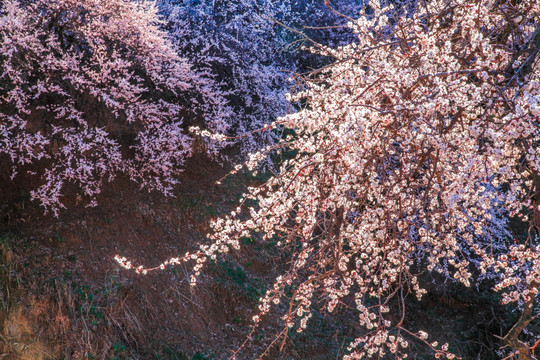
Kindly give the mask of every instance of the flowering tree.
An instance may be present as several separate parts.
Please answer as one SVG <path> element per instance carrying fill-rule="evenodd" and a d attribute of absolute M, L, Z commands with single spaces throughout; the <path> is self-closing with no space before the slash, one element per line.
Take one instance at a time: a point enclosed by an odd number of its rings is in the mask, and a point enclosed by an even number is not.
<path fill-rule="evenodd" d="M 260 303 L 261 314 L 254 318 L 255 322 L 286 294 L 288 288 L 294 291 L 284 318 L 287 327 L 302 331 L 309 320 L 314 293 L 325 297 L 325 307 L 330 313 L 353 297 L 360 323 L 367 331 L 349 345 L 349 360 L 392 353 L 404 358 L 407 338 L 416 337 L 432 347 L 437 356 L 453 357 L 445 346 L 427 342 L 427 333 L 404 328 L 405 294 L 411 292 L 419 298 L 425 293 L 418 281 L 417 259 L 427 262 L 427 269 L 447 273 L 467 286 L 471 284 L 474 266 L 482 272 L 501 272 L 496 290 L 512 287 L 503 297 L 504 303 L 518 301 L 524 306 L 523 316 L 503 340 L 525 358 L 532 350 L 517 337 L 530 321 L 540 278 L 540 249 L 537 245 L 538 198 L 539 85 L 537 58 L 540 40 L 537 20 L 540 8 L 537 2 L 487 4 L 483 2 L 433 1 L 420 6 L 412 17 L 395 18 L 391 7 L 383 9 L 371 3 L 371 13 L 349 23 L 358 34 L 358 42 L 337 49 L 325 48 L 319 52 L 334 58 L 336 62 L 308 78 L 309 87 L 292 98 L 306 105 L 303 109 L 276 122 L 274 126 L 285 126 L 297 131 L 281 143 L 299 154 L 283 164 L 281 173 L 259 188 L 252 188 L 245 198 L 256 199 L 259 207 L 251 210 L 248 221 L 238 217 L 241 207 L 229 217 L 215 221 L 214 244 L 202 247 L 203 255 L 211 257 L 239 246 L 239 238 L 258 232 L 263 239 L 279 238 L 281 246 L 301 249 L 295 252 L 290 270 L 279 277 Z M 494 206 L 531 223 L 533 230 L 525 243 L 509 248 L 509 254 L 501 254 L 504 244 L 494 231 Z M 401 321 L 393 321 L 388 313 L 397 296 Z M 252 170 L 263 153 L 258 153 L 247 164 Z M 206 260 L 204 256 L 198 259 L 197 272 Z"/>
<path fill-rule="evenodd" d="M 278 239 L 278 245 L 292 251 L 291 268 L 279 276 L 260 302 L 260 313 L 253 318 L 256 325 L 265 314 L 291 294 L 283 318 L 286 327 L 280 335 L 285 342 L 289 329 L 303 330 L 307 326 L 316 293 L 329 313 L 350 302 L 356 306 L 359 324 L 366 329 L 349 346 L 345 359 L 361 359 L 389 355 L 405 359 L 409 340 L 423 341 L 439 357 L 454 358 L 447 345 L 429 339 L 424 330 L 405 328 L 406 294 L 421 298 L 425 292 L 417 275 L 426 268 L 450 276 L 467 286 L 478 280 L 475 272 L 497 279 L 495 290 L 503 291 L 503 303 L 517 302 L 523 309 L 520 319 L 502 340 L 522 359 L 530 359 L 535 346 L 518 338 L 532 319 L 540 278 L 540 247 L 537 242 L 540 220 L 540 131 L 540 68 L 537 60 L 540 46 L 539 2 L 436 0 L 422 3 L 411 17 L 396 17 L 392 6 L 382 8 L 373 2 L 360 19 L 350 19 L 349 25 L 358 35 L 358 42 L 334 49 L 320 45 L 314 51 L 334 59 L 333 64 L 311 74 L 304 89 L 290 99 L 304 105 L 299 112 L 277 119 L 271 126 L 295 130 L 277 145 L 298 152 L 295 157 L 282 163 L 280 172 L 260 187 L 250 188 L 244 199 L 256 200 L 257 208 L 240 206 L 228 216 L 214 221 L 211 245 L 202 245 L 200 251 L 167 261 L 159 267 L 195 259 L 194 285 L 205 262 L 240 246 L 240 238 L 258 236 L 263 240 Z M 512 245 L 505 236 L 504 216 L 512 216 L 530 224 L 527 240 Z M 253 171 L 265 156 L 266 149 L 253 154 L 245 165 Z M 134 267 L 125 258 L 116 259 L 127 268 Z M 399 316 L 390 316 L 391 307 Z"/>
<path fill-rule="evenodd" d="M 123 0 L 91 0 L 34 1 L 10 0 L 0 3 L 0 156 L 10 165 L 13 178 L 21 169 L 41 176 L 42 184 L 31 195 L 47 209 L 56 212 L 63 206 L 60 197 L 67 184 L 75 184 L 80 190 L 80 196 L 88 199 L 92 205 L 104 181 L 109 181 L 121 171 L 149 190 L 156 189 L 168 194 L 187 156 L 191 154 L 191 138 L 183 131 L 182 116 L 202 116 L 205 127 L 216 132 L 224 132 L 228 129 L 224 120 L 230 115 L 225 100 L 213 81 L 192 70 L 189 64 L 179 57 L 161 27 L 156 7 L 150 2 Z"/>

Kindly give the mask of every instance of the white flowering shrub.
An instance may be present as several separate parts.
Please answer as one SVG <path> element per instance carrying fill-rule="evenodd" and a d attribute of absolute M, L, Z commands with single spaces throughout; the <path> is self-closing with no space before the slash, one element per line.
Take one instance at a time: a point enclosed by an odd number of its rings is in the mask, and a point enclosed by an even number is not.
<path fill-rule="evenodd" d="M 272 122 L 272 127 L 294 129 L 279 145 L 298 154 L 282 164 L 279 173 L 260 186 L 251 188 L 243 198 L 255 200 L 258 207 L 239 207 L 228 216 L 213 222 L 212 244 L 202 245 L 199 252 L 167 261 L 161 267 L 195 259 L 194 284 L 205 262 L 240 246 L 240 238 L 258 236 L 263 240 L 278 239 L 278 245 L 292 253 L 290 270 L 279 275 L 260 303 L 260 313 L 253 319 L 256 325 L 278 303 L 288 301 L 287 311 L 282 315 L 286 330 L 281 333 L 285 341 L 288 331 L 301 331 L 308 325 L 315 296 L 330 314 L 354 300 L 360 325 L 366 330 L 350 343 L 344 359 L 381 358 L 390 353 L 392 358 L 405 358 L 410 340 L 424 342 L 437 357 L 455 358 L 446 345 L 435 342 L 423 329 L 409 329 L 404 325 L 407 293 L 421 299 L 425 291 L 419 283 L 419 258 L 429 270 L 445 272 L 468 287 L 479 279 L 473 273 L 488 273 L 499 282 L 495 289 L 504 291 L 503 302 L 521 302 L 523 315 L 503 340 L 523 359 L 531 357 L 531 346 L 517 338 L 531 320 L 532 309 L 540 280 L 540 263 L 537 232 L 540 218 L 540 185 L 539 176 L 540 70 L 537 58 L 540 47 L 540 5 L 536 2 L 437 0 L 421 3 L 410 16 L 394 16 L 392 5 L 384 8 L 373 2 L 362 16 L 347 25 L 358 35 L 355 43 L 335 48 L 319 45 L 314 51 L 334 59 L 333 64 L 312 74 L 305 89 L 291 96 L 291 100 L 304 105 L 301 110 Z M 526 242 L 511 247 L 504 243 L 507 232 L 503 218 L 506 214 L 530 222 L 532 230 Z M 245 165 L 253 171 L 264 157 L 265 149 L 252 155 Z M 117 260 L 129 269 L 134 266 L 119 256 Z M 139 266 L 139 273 L 150 270 Z"/>
<path fill-rule="evenodd" d="M 229 111 L 225 99 L 212 80 L 193 70 L 188 62 L 178 56 L 166 33 L 161 28 L 163 24 L 153 2 L 124 0 L 85 0 L 37 1 L 7 0 L 0 4 L 0 159 L 12 169 L 12 178 L 20 171 L 30 171 L 41 179 L 40 186 L 32 191 L 32 197 L 40 202 L 46 210 L 57 212 L 63 206 L 61 197 L 67 185 L 72 184 L 80 189 L 80 196 L 93 204 L 104 182 L 123 172 L 147 189 L 169 193 L 187 156 L 191 154 L 191 139 L 184 129 L 183 117 L 202 117 L 205 127 L 215 132 L 227 131 Z"/>

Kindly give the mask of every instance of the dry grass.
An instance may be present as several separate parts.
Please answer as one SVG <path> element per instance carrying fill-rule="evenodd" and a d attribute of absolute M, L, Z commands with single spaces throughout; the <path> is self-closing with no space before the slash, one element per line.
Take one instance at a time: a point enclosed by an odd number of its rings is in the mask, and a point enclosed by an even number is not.
<path fill-rule="evenodd" d="M 141 357 L 122 344 L 133 344 L 134 349 L 138 347 L 138 342 L 145 336 L 141 322 L 131 310 L 126 298 L 112 282 L 105 283 L 105 287 L 97 290 L 84 286 L 76 281 L 46 280 L 46 268 L 30 268 L 27 261 L 35 248 L 30 244 L 13 237 L 2 237 L 0 248 L 0 278 L 2 285 L 2 306 L 0 310 L 0 359 L 40 360 L 51 359 L 136 359 Z M 14 252 L 11 247 L 15 244 L 19 247 Z"/>

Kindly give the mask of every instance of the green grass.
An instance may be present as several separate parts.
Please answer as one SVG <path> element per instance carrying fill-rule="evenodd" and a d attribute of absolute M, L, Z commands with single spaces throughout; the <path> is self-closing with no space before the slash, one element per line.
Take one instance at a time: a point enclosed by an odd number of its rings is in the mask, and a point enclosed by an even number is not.
<path fill-rule="evenodd" d="M 192 360 L 209 360 L 212 358 L 204 354 L 198 352 L 193 355 Z"/>
<path fill-rule="evenodd" d="M 225 282 L 233 285 L 232 287 L 234 290 L 242 295 L 247 299 L 251 301 L 257 301 L 265 292 L 265 285 L 259 278 L 250 276 L 241 266 L 232 264 L 231 262 L 219 261 L 212 264 L 212 269 L 216 274 L 215 281 L 219 283 Z"/>

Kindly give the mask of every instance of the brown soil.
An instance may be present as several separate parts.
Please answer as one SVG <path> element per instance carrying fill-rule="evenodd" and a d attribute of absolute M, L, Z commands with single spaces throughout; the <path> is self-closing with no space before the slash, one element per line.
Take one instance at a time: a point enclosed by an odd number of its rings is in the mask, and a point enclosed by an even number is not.
<path fill-rule="evenodd" d="M 73 199 L 65 199 L 69 207 L 57 218 L 44 214 L 37 205 L 28 201 L 23 185 L 18 189 L 10 188 L 4 200 L 3 268 L 6 272 L 2 294 L 6 304 L 0 320 L 3 325 L 3 351 L 9 359 L 227 359 L 246 338 L 250 330 L 250 320 L 256 308 L 258 298 L 272 281 L 277 264 L 271 254 L 273 250 L 255 242 L 247 245 L 240 252 L 209 266 L 195 289 L 189 286 L 190 264 L 152 273 L 145 276 L 120 268 L 113 259 L 116 253 L 125 256 L 136 264 L 157 265 L 166 259 L 197 248 L 198 243 L 205 242 L 211 218 L 226 213 L 235 205 L 246 185 L 254 180 L 245 175 L 235 175 L 217 186 L 215 182 L 226 174 L 226 170 L 206 158 L 192 158 L 173 199 L 139 190 L 138 185 L 119 178 L 106 187 L 98 199 L 99 206 L 94 208 L 76 205 Z M 313 341 L 311 333 L 290 342 L 283 353 L 271 352 L 268 358 L 297 359 L 325 359 L 337 344 L 344 346 L 334 328 L 327 324 L 325 331 L 332 331 L 333 340 Z M 254 358 L 254 354 L 261 354 L 280 329 L 277 321 L 271 319 L 257 331 L 238 358 Z M 13 344 L 25 344 L 22 350 Z"/>

